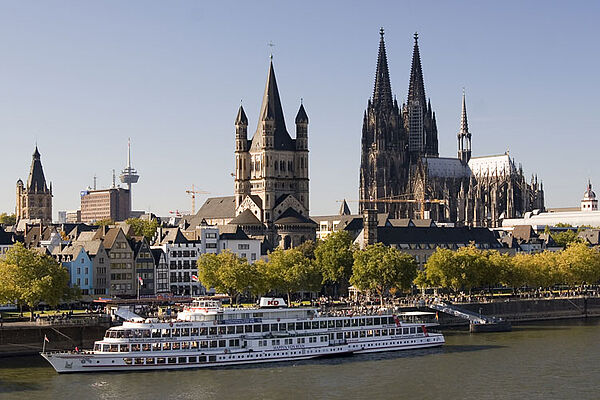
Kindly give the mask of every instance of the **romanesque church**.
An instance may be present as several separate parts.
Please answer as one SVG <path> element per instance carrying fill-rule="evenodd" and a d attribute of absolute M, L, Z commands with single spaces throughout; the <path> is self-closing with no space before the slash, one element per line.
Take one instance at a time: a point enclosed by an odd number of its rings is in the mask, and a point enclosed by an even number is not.
<path fill-rule="evenodd" d="M 439 223 L 453 223 L 460 226 L 501 226 L 501 219 L 519 217 L 530 211 L 544 208 L 543 184 L 534 177 L 527 183 L 521 166 L 517 166 L 508 152 L 498 155 L 478 157 L 472 157 L 471 136 L 468 126 L 465 96 L 463 92 L 460 128 L 457 134 L 458 148 L 458 158 L 439 157 L 436 117 L 430 101 L 426 98 L 417 33 L 414 37 L 414 45 L 407 101 L 400 107 L 392 92 L 385 46 L 383 28 L 381 31 L 373 97 L 369 99 L 363 120 L 361 162 L 360 173 L 360 211 L 374 209 L 393 218 L 433 219 Z"/>

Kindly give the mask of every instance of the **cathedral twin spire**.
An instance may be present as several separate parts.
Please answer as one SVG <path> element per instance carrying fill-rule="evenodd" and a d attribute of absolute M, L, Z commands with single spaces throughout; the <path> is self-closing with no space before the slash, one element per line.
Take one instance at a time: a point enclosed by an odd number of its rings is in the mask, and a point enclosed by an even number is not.
<path fill-rule="evenodd" d="M 374 89 L 373 96 L 373 105 L 387 107 L 391 108 L 393 104 L 391 87 L 384 37 L 384 29 L 380 28 L 380 40 Z"/>

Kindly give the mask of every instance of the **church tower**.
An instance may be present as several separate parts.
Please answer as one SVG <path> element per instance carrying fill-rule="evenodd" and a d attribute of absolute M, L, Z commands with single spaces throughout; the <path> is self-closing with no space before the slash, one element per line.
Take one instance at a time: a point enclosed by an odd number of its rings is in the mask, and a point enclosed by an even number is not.
<path fill-rule="evenodd" d="M 41 162 L 41 156 L 36 145 L 32 160 L 26 187 L 21 179 L 18 180 L 16 186 L 16 215 L 17 221 L 24 219 L 38 219 L 45 223 L 52 223 L 52 183 L 48 188 L 45 178 Z"/>
<path fill-rule="evenodd" d="M 471 158 L 471 133 L 469 132 L 467 119 L 466 102 L 464 89 L 463 89 L 461 118 L 460 129 L 457 135 L 458 139 L 458 157 L 464 164 L 468 164 L 468 163 Z"/>
<path fill-rule="evenodd" d="M 405 146 L 406 148 L 406 135 L 397 101 L 393 99 L 388 67 L 383 27 L 380 31 L 380 39 L 373 96 L 368 102 L 363 121 L 360 177 L 359 210 L 361 214 L 367 209 L 375 209 L 382 212 L 397 214 L 398 203 L 386 203 L 374 201 L 382 198 L 400 195 L 405 188 L 407 176 Z"/>
<path fill-rule="evenodd" d="M 418 41 L 418 34 L 414 33 L 414 44 L 407 102 L 404 108 L 405 127 L 408 133 L 408 149 L 412 159 L 415 160 L 421 156 L 438 157 L 438 143 L 437 126 L 435 118 L 435 114 L 432 110 L 431 103 L 426 101 L 424 83 Z"/>
<path fill-rule="evenodd" d="M 251 140 L 247 139 L 248 120 L 243 108 L 239 108 L 235 123 L 236 134 L 235 141 L 235 184 L 236 218 L 231 222 L 260 227 L 264 232 L 264 236 L 274 244 L 285 243 L 285 247 L 295 246 L 309 239 L 314 239 L 315 231 L 314 222 L 309 220 L 309 193 L 308 128 L 309 120 L 302 102 L 295 119 L 296 131 L 296 138 L 292 139 L 287 130 L 273 65 L 271 59 L 259 117 L 258 126 Z"/>

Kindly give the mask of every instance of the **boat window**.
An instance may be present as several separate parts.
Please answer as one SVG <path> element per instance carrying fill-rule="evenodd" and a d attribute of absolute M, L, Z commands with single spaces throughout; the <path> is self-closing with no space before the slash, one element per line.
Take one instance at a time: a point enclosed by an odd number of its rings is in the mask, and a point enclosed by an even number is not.
<path fill-rule="evenodd" d="M 199 332 L 199 328 L 191 328 L 191 336 L 198 336 Z"/>
<path fill-rule="evenodd" d="M 358 338 L 358 331 L 352 331 L 352 338 Z"/>
<path fill-rule="evenodd" d="M 101 345 L 99 344 L 95 344 L 94 347 L 94 351 L 101 351 Z"/>
<path fill-rule="evenodd" d="M 194 357 L 188 357 L 188 362 L 191 363 L 196 363 L 197 361 L 197 357 L 193 356 Z"/>
<path fill-rule="evenodd" d="M 208 361 L 211 362 L 216 362 L 216 356 L 208 356 Z"/>
<path fill-rule="evenodd" d="M 334 328 L 335 326 L 335 321 L 333 320 L 328 320 L 328 328 Z"/>
<path fill-rule="evenodd" d="M 360 337 L 363 338 L 366 336 L 366 331 L 362 330 L 360 332 Z"/>
<path fill-rule="evenodd" d="M 152 351 L 161 351 L 161 343 L 153 343 L 152 346 Z"/>
<path fill-rule="evenodd" d="M 345 334 L 345 338 L 347 339 L 351 337 L 351 333 L 350 331 L 346 331 Z"/>
<path fill-rule="evenodd" d="M 366 318 L 366 325 L 368 326 L 372 326 L 373 324 L 373 318 Z"/>
<path fill-rule="evenodd" d="M 208 346 L 209 342 L 207 341 L 201 341 L 201 348 L 208 348 Z"/>
<path fill-rule="evenodd" d="M 217 327 L 210 327 L 209 330 L 209 335 L 216 335 L 217 333 Z"/>
<path fill-rule="evenodd" d="M 170 350 L 171 348 L 171 343 L 170 343 L 164 342 L 166 343 L 163 343 L 162 349 L 165 350 Z"/>
<path fill-rule="evenodd" d="M 395 322 L 394 317 L 388 317 L 388 324 L 395 324 Z"/>
<path fill-rule="evenodd" d="M 105 337 L 104 335 L 105 338 L 110 338 L 111 333 L 113 332 L 109 330 L 108 329 L 105 333 Z"/>
<path fill-rule="evenodd" d="M 142 336 L 142 331 L 138 329 L 136 329 L 132 331 L 133 333 L 133 337 L 136 338 L 141 338 Z"/>
<path fill-rule="evenodd" d="M 388 335 L 388 331 L 387 329 L 383 329 L 381 334 L 383 335 L 381 336 L 386 336 Z"/>
<path fill-rule="evenodd" d="M 181 330 L 181 334 L 182 338 L 184 335 L 185 337 L 190 336 L 190 329 L 188 328 L 184 328 L 182 329 Z"/>
<path fill-rule="evenodd" d="M 173 343 L 172 344 L 172 350 L 179 350 L 180 348 L 180 344 L 179 342 L 175 342 Z"/>
<path fill-rule="evenodd" d="M 405 335 L 409 334 L 409 328 L 402 328 L 402 334 Z"/>
<path fill-rule="evenodd" d="M 175 364 L 177 359 L 175 358 L 177 357 L 169 357 L 168 359 L 168 363 L 171 364 Z"/>
<path fill-rule="evenodd" d="M 367 337 L 373 337 L 374 333 L 373 334 L 373 330 L 368 330 L 367 333 Z"/>
<path fill-rule="evenodd" d="M 375 335 L 373 336 L 381 336 L 381 330 L 378 329 L 374 331 Z"/>
<path fill-rule="evenodd" d="M 217 340 L 214 340 L 210 341 L 210 347 L 212 348 L 216 348 L 218 346 L 218 342 Z"/>
<path fill-rule="evenodd" d="M 179 337 L 180 335 L 180 329 L 178 328 L 174 328 L 173 330 L 172 328 L 172 332 L 171 336 L 174 337 Z"/>
<path fill-rule="evenodd" d="M 161 333 L 162 337 L 170 337 L 171 329 L 167 328 L 163 329 L 162 329 Z"/>
<path fill-rule="evenodd" d="M 232 347 L 239 347 L 239 339 L 230 339 L 229 342 L 229 346 Z"/>
<path fill-rule="evenodd" d="M 200 336 L 206 336 L 208 333 L 208 329 L 205 327 L 201 328 L 200 329 Z"/>
<path fill-rule="evenodd" d="M 181 342 L 181 348 L 182 350 L 186 350 L 189 349 L 190 343 L 188 342 Z"/>
<path fill-rule="evenodd" d="M 374 320 L 374 325 L 380 325 L 381 323 L 381 318 L 377 317 L 375 317 Z"/>
<path fill-rule="evenodd" d="M 345 319 L 344 321 L 343 319 L 343 326 L 346 327 L 350 327 L 351 321 L 349 319 Z"/>
<path fill-rule="evenodd" d="M 336 334 L 338 340 L 339 339 L 343 339 L 344 335 L 343 337 L 343 332 L 339 332 Z"/>
<path fill-rule="evenodd" d="M 416 328 L 415 327 L 411 327 L 410 329 L 410 333 L 413 334 L 417 333 L 416 332 Z"/>
<path fill-rule="evenodd" d="M 124 361 L 126 365 L 131 365 L 132 363 L 132 359 L 130 358 L 123 358 Z"/>
<path fill-rule="evenodd" d="M 319 322 L 320 328 L 327 328 L 327 322 L 325 321 L 321 321 Z"/>
<path fill-rule="evenodd" d="M 234 334 L 235 332 L 235 326 L 227 326 L 227 334 Z"/>
<path fill-rule="evenodd" d="M 144 363 L 144 358 L 135 358 L 135 364 L 138 365 L 143 365 Z"/>
<path fill-rule="evenodd" d="M 365 318 L 360 318 L 359 321 L 359 326 L 365 326 Z"/>
<path fill-rule="evenodd" d="M 141 331 L 143 339 L 144 338 L 150 338 L 150 330 L 146 329 L 145 329 Z"/>
<path fill-rule="evenodd" d="M 342 327 L 343 323 L 343 321 L 341 320 L 336 320 L 335 323 L 336 327 Z"/>
<path fill-rule="evenodd" d="M 278 326 L 279 328 L 278 324 L 271 324 L 271 328 L 270 330 L 274 332 L 277 332 L 278 330 Z"/>
<path fill-rule="evenodd" d="M 226 347 L 226 340 L 219 340 L 218 343 L 219 347 Z"/>
<path fill-rule="evenodd" d="M 219 326 L 218 329 L 218 334 L 222 335 L 226 334 L 226 331 L 227 327 L 225 326 Z"/>
<path fill-rule="evenodd" d="M 204 363 L 207 362 L 207 356 L 200 356 L 199 355 L 198 360 L 200 363 Z"/>
<path fill-rule="evenodd" d="M 245 333 L 252 333 L 252 325 L 245 325 Z"/>
<path fill-rule="evenodd" d="M 109 351 L 112 352 L 118 352 L 118 345 L 110 345 L 110 347 Z"/>
<path fill-rule="evenodd" d="M 153 364 L 155 363 L 155 359 L 152 357 L 148 357 L 150 358 L 146 358 L 146 365 Z"/>
<path fill-rule="evenodd" d="M 283 331 L 282 332 L 286 331 L 286 324 L 284 323 L 280 323 L 279 326 L 279 331 Z"/>
<path fill-rule="evenodd" d="M 185 364 L 187 361 L 187 357 L 178 357 L 178 363 L 181 364 Z"/>
<path fill-rule="evenodd" d="M 272 339 L 272 344 L 273 346 L 278 345 L 280 345 L 280 340 L 278 339 L 274 339 L 273 341 Z"/>
<path fill-rule="evenodd" d="M 166 363 L 166 359 L 162 357 L 158 357 L 157 359 L 156 357 L 156 363 L 159 364 L 164 364 Z"/>
<path fill-rule="evenodd" d="M 304 329 L 306 330 L 311 329 L 311 323 L 309 322 L 304 322 Z"/>
<path fill-rule="evenodd" d="M 199 345 L 199 342 L 197 341 L 193 341 L 191 342 L 190 343 L 190 347 L 193 351 L 194 350 L 198 349 Z"/>
<path fill-rule="evenodd" d="M 351 323 L 353 327 L 357 327 L 358 325 L 358 319 L 356 318 L 352 318 L 352 319 Z"/>
<path fill-rule="evenodd" d="M 319 322 L 317 321 L 313 321 L 312 324 L 312 329 L 318 329 L 319 327 Z"/>
<path fill-rule="evenodd" d="M 389 335 L 395 335 L 395 329 L 391 328 L 393 329 L 389 329 Z"/>
<path fill-rule="evenodd" d="M 132 353 L 134 351 L 140 351 L 140 344 L 138 343 L 134 344 L 131 345 L 131 349 Z"/>
<path fill-rule="evenodd" d="M 261 318 L 263 317 L 263 313 L 259 312 L 255 312 L 254 314 L 253 312 L 253 318 Z"/>
<path fill-rule="evenodd" d="M 259 324 L 257 324 L 253 326 L 253 331 L 256 332 L 261 332 L 261 325 Z"/>
<path fill-rule="evenodd" d="M 295 330 L 302 330 L 303 328 L 303 324 L 301 322 L 297 322 L 295 328 Z"/>
<path fill-rule="evenodd" d="M 241 325 L 237 325 L 235 328 L 236 332 L 236 334 L 240 334 L 243 333 L 243 328 L 245 328 Z"/>
<path fill-rule="evenodd" d="M 159 329 L 152 329 L 151 337 L 154 338 L 160 338 L 161 336 L 161 330 Z"/>
<path fill-rule="evenodd" d="M 287 331 L 294 331 L 295 329 L 295 323 L 288 323 L 287 326 Z"/>
<path fill-rule="evenodd" d="M 262 332 L 269 332 L 269 325 L 267 324 L 262 324 Z"/>
<path fill-rule="evenodd" d="M 142 345 L 142 351 L 150 351 L 151 349 L 151 345 L 149 343 L 145 343 L 143 344 Z"/>

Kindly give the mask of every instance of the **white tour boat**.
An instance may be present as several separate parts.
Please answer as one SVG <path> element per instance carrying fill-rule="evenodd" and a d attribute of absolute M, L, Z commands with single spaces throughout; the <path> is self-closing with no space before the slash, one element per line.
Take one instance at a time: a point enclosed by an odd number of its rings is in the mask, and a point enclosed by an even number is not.
<path fill-rule="evenodd" d="M 426 326 L 436 324 L 406 323 L 393 314 L 375 315 L 355 315 L 337 316 L 321 315 L 315 308 L 287 308 L 282 298 L 261 298 L 260 308 L 223 308 L 219 299 L 198 299 L 179 313 L 176 320 L 164 321 L 140 318 L 107 330 L 103 339 L 95 342 L 93 350 L 73 352 L 41 352 L 42 356 L 59 372 L 112 371 L 170 369 L 209 367 L 296 360 L 352 354 L 425 348 L 444 345 L 445 339 L 441 333 L 428 331 Z"/>

